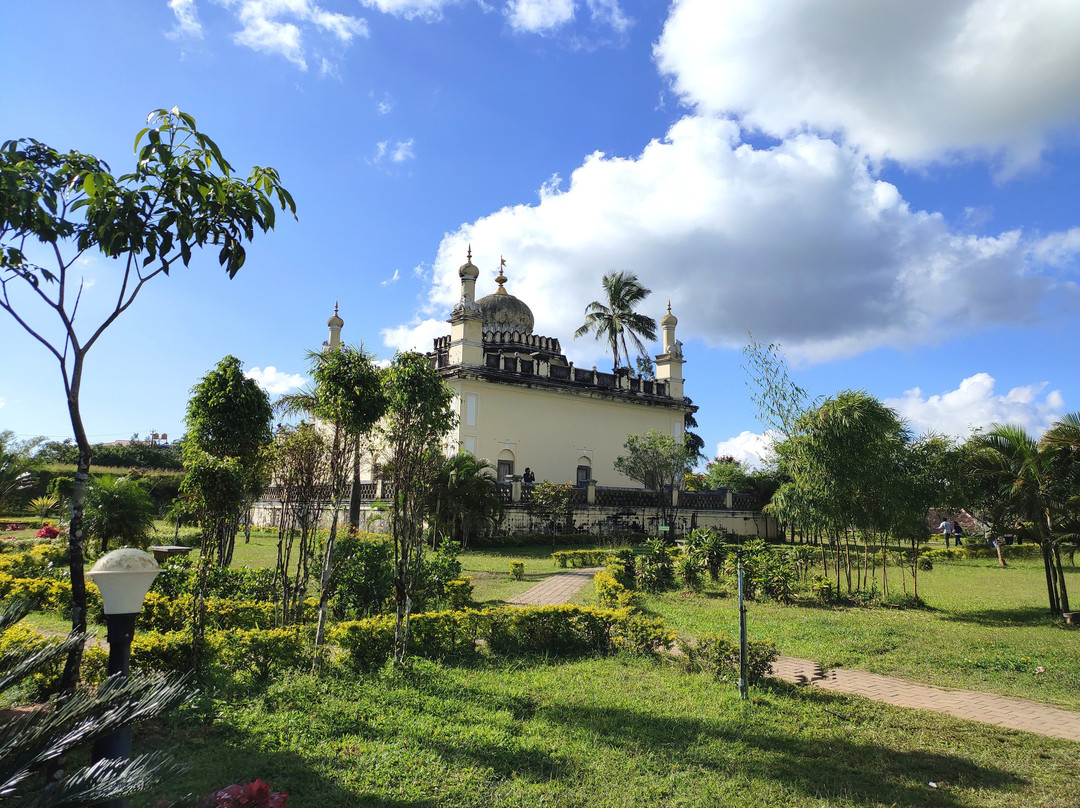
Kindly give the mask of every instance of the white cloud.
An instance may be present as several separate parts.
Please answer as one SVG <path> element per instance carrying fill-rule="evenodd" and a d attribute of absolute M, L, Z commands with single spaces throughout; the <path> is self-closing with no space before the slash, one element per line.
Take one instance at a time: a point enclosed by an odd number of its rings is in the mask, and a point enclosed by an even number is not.
<path fill-rule="evenodd" d="M 506 14 L 512 28 L 517 31 L 534 33 L 545 32 L 569 23 L 574 17 L 575 11 L 575 0 L 508 0 Z"/>
<path fill-rule="evenodd" d="M 432 350 L 433 340 L 449 333 L 449 327 L 444 319 L 438 319 L 430 318 L 422 320 L 418 318 L 410 323 L 391 328 L 384 329 L 380 332 L 386 345 L 398 351 L 415 351 L 424 352 Z"/>
<path fill-rule="evenodd" d="M 2 397 L 0 397 L 0 409 L 1 409 L 6 405 L 6 401 L 7 400 Z"/>
<path fill-rule="evenodd" d="M 539 333 L 565 338 L 564 347 L 581 361 L 602 359 L 602 349 L 590 341 L 569 342 L 568 336 L 581 322 L 585 303 L 598 297 L 601 275 L 613 269 L 634 271 L 654 294 L 642 311 L 659 319 L 670 296 L 682 339 L 698 337 L 711 345 L 741 346 L 748 330 L 768 341 L 781 340 L 793 361 L 822 361 L 879 347 L 929 344 L 1003 323 L 1033 322 L 1040 302 L 1056 296 L 1060 308 L 1075 304 L 1075 295 L 1058 294 L 1071 286 L 1044 273 L 1041 254 L 1068 256 L 1073 240 L 1052 234 L 1033 240 L 1018 230 L 983 238 L 952 231 L 941 215 L 912 210 L 894 186 L 874 178 L 866 159 L 850 148 L 807 133 L 766 149 L 743 144 L 735 122 L 699 116 L 685 118 L 632 159 L 593 153 L 573 173 L 565 191 L 553 180 L 542 185 L 537 204 L 506 207 L 444 236 L 434 263 L 429 300 L 420 316 L 443 320 L 460 295 L 459 268 L 471 243 L 476 265 L 482 269 L 477 295 L 489 293 L 500 253 L 510 262 L 508 289 L 533 307 Z M 408 343 L 406 326 L 391 332 Z M 948 335 L 938 325 L 944 318 L 951 323 Z"/>
<path fill-rule="evenodd" d="M 400 270 L 395 270 L 392 277 L 379 283 L 380 285 L 385 287 L 393 284 L 397 282 L 400 278 Z"/>
<path fill-rule="evenodd" d="M 885 399 L 883 403 L 894 409 L 909 422 L 914 432 L 921 434 L 931 431 L 964 439 L 976 428 L 985 428 L 995 423 L 1011 423 L 1021 425 L 1034 435 L 1039 435 L 1065 411 L 1065 401 L 1058 390 L 1046 392 L 1047 382 L 1014 388 L 1004 395 L 995 394 L 995 379 L 987 373 L 978 373 L 963 380 L 956 390 L 925 396 L 919 387 L 906 391 L 901 398 Z"/>
<path fill-rule="evenodd" d="M 176 18 L 176 25 L 173 30 L 166 34 L 169 38 L 174 39 L 186 36 L 202 38 L 202 28 L 197 15 L 195 0 L 169 0 L 169 6 Z"/>
<path fill-rule="evenodd" d="M 301 374 L 291 374 L 280 372 L 273 365 L 262 368 L 255 366 L 244 373 L 245 377 L 253 379 L 270 394 L 281 395 L 300 388 L 309 380 Z"/>
<path fill-rule="evenodd" d="M 391 161 L 398 163 L 415 158 L 413 147 L 414 140 L 410 138 L 408 141 L 399 141 L 396 145 L 391 154 Z"/>
<path fill-rule="evenodd" d="M 395 103 L 389 93 L 384 93 L 382 100 L 376 101 L 376 109 L 379 115 L 386 115 L 390 113 L 394 107 Z M 375 99 L 375 92 L 370 92 L 368 97 L 373 100 Z"/>
<path fill-rule="evenodd" d="M 338 49 L 351 43 L 354 38 L 368 36 L 367 22 L 360 18 L 326 10 L 308 0 L 214 0 L 234 13 L 243 28 L 232 37 L 235 43 L 263 53 L 282 56 L 303 70 L 308 69 L 306 39 L 316 39 L 316 49 Z M 185 20 L 195 21 L 195 0 L 171 0 L 171 5 L 177 17 L 179 29 L 184 29 Z M 332 59 L 325 55 L 318 55 L 317 62 L 323 75 L 336 75 L 336 68 Z"/>
<path fill-rule="evenodd" d="M 720 442 L 716 445 L 715 457 L 729 456 L 751 468 L 761 468 L 771 461 L 773 457 L 772 446 L 773 437 L 770 433 L 760 434 L 749 431 L 743 431 L 739 435 Z"/>
<path fill-rule="evenodd" d="M 441 18 L 443 7 L 457 4 L 460 0 L 360 0 L 361 4 L 369 8 L 376 9 L 381 12 L 409 19 L 437 20 Z"/>
<path fill-rule="evenodd" d="M 670 76 L 678 93 L 700 113 L 737 114 L 745 125 L 780 138 L 805 130 L 839 134 L 868 155 L 918 163 L 960 154 L 999 157 L 1004 171 L 1036 161 L 1049 135 L 1063 127 L 1075 127 L 1080 110 L 1080 4 L 1070 0 L 928 0 L 924 2 L 851 2 L 847 0 L 676 0 L 653 54 L 662 72 Z"/>
<path fill-rule="evenodd" d="M 410 139 L 406 141 L 399 141 L 391 147 L 390 141 L 380 141 L 375 144 L 375 150 L 373 156 L 364 160 L 370 165 L 379 165 L 387 159 L 394 163 L 401 163 L 415 158 L 413 147 L 414 140 Z"/>

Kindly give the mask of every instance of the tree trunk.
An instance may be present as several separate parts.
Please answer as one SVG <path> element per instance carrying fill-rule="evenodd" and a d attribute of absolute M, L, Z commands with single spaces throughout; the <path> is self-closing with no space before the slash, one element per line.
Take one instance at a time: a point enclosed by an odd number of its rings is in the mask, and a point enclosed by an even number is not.
<path fill-rule="evenodd" d="M 89 479 L 91 452 L 88 440 L 82 430 L 76 402 L 72 404 L 72 420 L 76 427 L 76 439 L 79 446 L 79 454 L 72 492 L 71 503 L 72 511 L 69 527 L 68 543 L 70 580 L 72 597 L 72 635 L 85 633 L 87 625 L 87 599 L 85 581 L 85 564 L 83 547 L 85 495 Z M 80 677 L 83 649 L 81 643 L 68 652 L 60 683 L 60 693 L 63 697 L 74 693 Z"/>
<path fill-rule="evenodd" d="M 1060 555 L 1060 547 L 1056 542 L 1053 546 L 1053 552 L 1057 578 L 1058 582 L 1059 604 L 1062 613 L 1071 611 L 1067 591 L 1065 578 Z"/>
<path fill-rule="evenodd" d="M 360 439 L 358 435 L 354 441 L 353 447 L 352 470 L 352 480 L 350 496 L 348 526 L 350 531 L 359 531 L 360 515 L 360 485 L 359 481 L 360 471 Z"/>

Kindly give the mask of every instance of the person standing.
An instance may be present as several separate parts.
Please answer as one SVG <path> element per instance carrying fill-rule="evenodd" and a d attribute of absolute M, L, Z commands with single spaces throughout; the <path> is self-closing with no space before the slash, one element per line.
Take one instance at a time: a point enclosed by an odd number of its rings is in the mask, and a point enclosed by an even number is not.
<path fill-rule="evenodd" d="M 950 540 L 953 534 L 953 524 L 947 516 L 939 525 L 939 529 L 942 533 L 945 543 L 946 549 L 948 549 L 950 545 Z"/>

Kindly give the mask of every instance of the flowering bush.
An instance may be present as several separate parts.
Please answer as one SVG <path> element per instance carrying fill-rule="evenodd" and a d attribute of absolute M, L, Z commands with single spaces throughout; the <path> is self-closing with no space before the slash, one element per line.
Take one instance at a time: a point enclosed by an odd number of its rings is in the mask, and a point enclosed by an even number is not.
<path fill-rule="evenodd" d="M 236 784 L 209 795 L 198 803 L 198 808 L 286 808 L 286 803 L 288 792 L 271 792 L 269 784 L 257 778 L 253 782 Z"/>
<path fill-rule="evenodd" d="M 46 524 L 35 533 L 35 538 L 42 539 L 54 539 L 60 535 L 60 531 L 52 525 Z"/>

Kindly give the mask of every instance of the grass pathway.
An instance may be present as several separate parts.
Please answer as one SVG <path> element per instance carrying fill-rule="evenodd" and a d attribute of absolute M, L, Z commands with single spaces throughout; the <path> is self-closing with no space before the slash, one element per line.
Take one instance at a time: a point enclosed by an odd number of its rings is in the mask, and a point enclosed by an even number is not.
<path fill-rule="evenodd" d="M 824 672 L 815 661 L 781 656 L 773 666 L 771 676 L 799 685 L 818 687 L 825 690 L 857 695 L 896 706 L 934 711 L 965 719 L 1057 738 L 1080 742 L 1080 712 L 1069 711 L 1028 700 L 968 690 L 942 688 L 852 669 L 832 669 Z M 569 602 L 578 591 L 586 585 L 601 568 L 588 568 L 556 574 L 506 602 L 510 605 L 558 605 Z"/>

